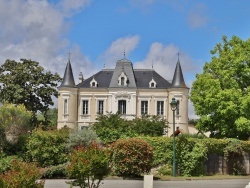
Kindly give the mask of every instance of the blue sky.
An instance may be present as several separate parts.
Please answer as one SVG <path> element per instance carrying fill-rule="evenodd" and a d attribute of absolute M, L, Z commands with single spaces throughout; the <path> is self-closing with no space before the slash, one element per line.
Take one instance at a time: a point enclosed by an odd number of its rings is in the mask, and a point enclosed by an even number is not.
<path fill-rule="evenodd" d="M 1 26 L 0 35 L 1 39 L 0 46 L 0 63 L 3 64 L 6 59 L 16 59 L 25 58 L 38 61 L 47 70 L 63 75 L 69 50 L 71 54 L 71 61 L 77 83 L 78 73 L 82 71 L 85 79 L 105 67 L 110 68 L 115 67 L 115 62 L 123 57 L 124 49 L 127 58 L 131 60 L 135 68 L 151 68 L 153 62 L 154 68 L 166 79 L 171 81 L 179 53 L 182 68 L 187 85 L 191 87 L 197 73 L 201 73 L 203 65 L 211 60 L 210 50 L 220 41 L 223 35 L 231 38 L 233 34 L 244 40 L 249 39 L 250 29 L 250 0 L 244 0 L 160 0 L 47 0 L 0 0 L 0 22 Z M 195 115 L 190 103 L 190 117 Z"/>

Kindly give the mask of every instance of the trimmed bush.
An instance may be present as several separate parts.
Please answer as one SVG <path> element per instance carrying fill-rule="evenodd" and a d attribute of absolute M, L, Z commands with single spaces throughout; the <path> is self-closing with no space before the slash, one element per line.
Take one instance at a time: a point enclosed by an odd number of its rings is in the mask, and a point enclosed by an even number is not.
<path fill-rule="evenodd" d="M 153 158 L 153 148 L 145 141 L 141 139 L 135 138 L 129 138 L 127 139 L 121 139 L 112 144 L 110 149 L 111 155 L 111 166 L 114 173 L 120 176 L 127 177 L 133 177 L 141 175 L 143 173 L 148 173 L 151 169 Z"/>
<path fill-rule="evenodd" d="M 4 173 L 0 174 L 0 187 L 3 188 L 43 188 L 45 182 L 43 181 L 37 182 L 37 181 L 40 177 L 39 170 L 35 164 L 33 163 L 28 163 L 15 160 L 12 164 L 11 170 L 7 171 Z"/>

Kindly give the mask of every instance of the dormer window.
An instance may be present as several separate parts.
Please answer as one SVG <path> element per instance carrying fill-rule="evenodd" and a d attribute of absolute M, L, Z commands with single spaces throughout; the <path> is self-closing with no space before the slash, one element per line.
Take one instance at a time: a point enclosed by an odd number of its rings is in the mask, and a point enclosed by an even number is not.
<path fill-rule="evenodd" d="M 124 86 L 124 79 L 126 78 L 122 77 L 121 78 L 121 85 Z"/>
<path fill-rule="evenodd" d="M 90 83 L 90 87 L 97 87 L 98 85 L 97 81 L 94 79 L 94 76 Z"/>
<path fill-rule="evenodd" d="M 122 72 L 118 78 L 118 84 L 121 86 L 127 86 L 129 82 L 128 79 L 127 75 L 122 71 Z"/>
<path fill-rule="evenodd" d="M 149 83 L 149 87 L 152 88 L 156 88 L 156 83 L 154 79 L 152 78 L 150 82 Z"/>

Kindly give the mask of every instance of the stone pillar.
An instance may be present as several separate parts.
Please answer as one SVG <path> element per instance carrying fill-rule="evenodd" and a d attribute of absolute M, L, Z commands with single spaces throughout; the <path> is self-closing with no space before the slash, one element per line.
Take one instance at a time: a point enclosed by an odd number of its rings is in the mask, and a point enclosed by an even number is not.
<path fill-rule="evenodd" d="M 144 175 L 144 188 L 153 188 L 153 175 Z"/>

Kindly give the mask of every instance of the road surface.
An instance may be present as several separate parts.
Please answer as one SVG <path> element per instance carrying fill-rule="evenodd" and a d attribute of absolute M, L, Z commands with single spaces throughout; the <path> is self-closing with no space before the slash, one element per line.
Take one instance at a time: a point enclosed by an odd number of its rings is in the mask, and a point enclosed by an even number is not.
<path fill-rule="evenodd" d="M 163 181 L 155 180 L 153 184 L 153 188 L 245 188 L 245 187 L 250 181 L 250 179 L 226 179 L 224 180 L 196 180 L 174 181 Z M 143 188 L 143 180 L 104 180 L 102 186 L 101 184 L 100 188 Z M 45 188 L 67 188 L 71 187 L 69 185 L 64 182 L 70 180 L 46 180 L 45 184 Z"/>

